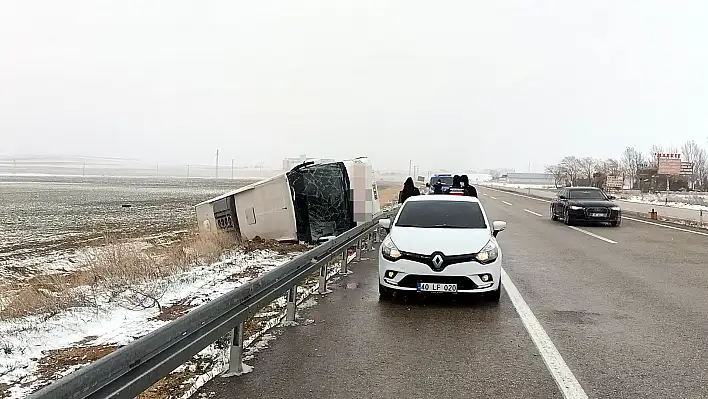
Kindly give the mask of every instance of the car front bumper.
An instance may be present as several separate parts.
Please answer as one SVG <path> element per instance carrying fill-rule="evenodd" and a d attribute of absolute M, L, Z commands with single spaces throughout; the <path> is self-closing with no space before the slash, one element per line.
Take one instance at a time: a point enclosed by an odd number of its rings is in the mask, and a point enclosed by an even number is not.
<path fill-rule="evenodd" d="M 593 212 L 586 210 L 586 207 L 578 210 L 568 209 L 568 216 L 573 220 L 579 221 L 596 222 L 613 222 L 621 220 L 621 211 L 611 210 L 606 214 L 602 216 L 592 216 Z"/>
<path fill-rule="evenodd" d="M 417 291 L 417 282 L 428 283 L 457 284 L 457 293 L 480 293 L 498 290 L 501 279 L 501 273 L 502 257 L 501 252 L 495 262 L 485 265 L 475 262 L 467 262 L 450 265 L 438 272 L 431 269 L 428 265 L 405 259 L 401 259 L 394 262 L 385 259 L 379 250 L 379 283 L 386 288 L 401 291 Z M 489 281 L 482 281 L 482 275 L 489 275 Z M 396 274 L 392 278 L 386 273 L 393 272 Z"/>

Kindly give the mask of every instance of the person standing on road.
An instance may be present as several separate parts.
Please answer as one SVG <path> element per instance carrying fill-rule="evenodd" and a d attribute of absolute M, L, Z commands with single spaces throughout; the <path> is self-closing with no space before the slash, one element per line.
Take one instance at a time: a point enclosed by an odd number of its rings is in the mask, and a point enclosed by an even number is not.
<path fill-rule="evenodd" d="M 420 195 L 420 191 L 414 184 L 412 177 L 408 177 L 404 183 L 403 189 L 399 193 L 399 203 L 404 203 L 406 199 L 411 198 L 409 197 Z"/>
<path fill-rule="evenodd" d="M 433 194 L 442 194 L 442 187 L 443 185 L 441 180 L 439 178 L 436 183 L 433 186 Z"/>
<path fill-rule="evenodd" d="M 469 179 L 467 175 L 463 175 L 462 174 L 461 179 L 465 193 L 466 196 L 470 196 L 477 197 L 477 191 L 475 187 L 469 184 Z"/>

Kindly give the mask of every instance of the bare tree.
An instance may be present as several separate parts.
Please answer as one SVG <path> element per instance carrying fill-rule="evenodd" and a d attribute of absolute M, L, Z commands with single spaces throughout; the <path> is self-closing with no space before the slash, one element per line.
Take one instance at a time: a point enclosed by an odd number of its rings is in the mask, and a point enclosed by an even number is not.
<path fill-rule="evenodd" d="M 565 172 L 572 185 L 575 185 L 578 176 L 581 172 L 580 162 L 576 157 L 572 156 L 567 156 L 562 159 L 560 166 Z"/>
<path fill-rule="evenodd" d="M 499 179 L 502 173 L 499 170 L 493 169 L 488 172 L 492 179 L 493 180 L 495 181 Z"/>
<path fill-rule="evenodd" d="M 644 161 L 642 154 L 633 147 L 627 147 L 623 153 L 621 162 L 622 168 L 626 174 L 630 176 L 632 184 L 633 186 L 640 166 Z"/>
<path fill-rule="evenodd" d="M 580 173 L 582 173 L 584 178 L 587 178 L 588 182 L 592 182 L 594 174 L 596 170 L 597 162 L 596 160 L 590 157 L 586 157 L 578 160 L 578 165 Z"/>
<path fill-rule="evenodd" d="M 603 173 L 607 175 L 620 175 L 622 172 L 622 168 L 619 161 L 609 158 L 599 163 L 597 167 L 598 171 Z"/>
<path fill-rule="evenodd" d="M 553 175 L 556 188 L 560 186 L 564 186 L 567 175 L 566 170 L 560 165 L 549 165 L 545 167 L 546 173 Z"/>
<path fill-rule="evenodd" d="M 693 164 L 692 173 L 690 179 L 690 186 L 692 189 L 695 185 L 696 180 L 699 174 L 699 169 L 700 167 L 696 161 L 700 153 L 705 151 L 694 141 L 689 139 L 682 147 L 682 154 L 684 162 L 690 162 Z"/>
<path fill-rule="evenodd" d="M 706 177 L 708 177 L 708 154 L 705 149 L 699 148 L 694 161 L 694 168 L 696 175 L 696 179 L 700 184 L 701 189 L 705 190 Z"/>

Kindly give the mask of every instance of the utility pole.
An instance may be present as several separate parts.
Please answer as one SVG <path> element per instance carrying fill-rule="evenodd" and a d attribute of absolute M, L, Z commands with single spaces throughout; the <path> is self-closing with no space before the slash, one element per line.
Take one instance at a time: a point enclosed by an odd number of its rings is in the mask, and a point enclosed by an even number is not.
<path fill-rule="evenodd" d="M 156 167 L 156 174 L 159 178 L 159 164 L 157 164 Z"/>
<path fill-rule="evenodd" d="M 409 166 L 408 175 L 411 176 L 412 170 L 412 160 L 409 160 Z"/>
<path fill-rule="evenodd" d="M 231 166 L 231 178 L 233 181 L 234 177 L 234 160 L 232 157 Z"/>
<path fill-rule="evenodd" d="M 217 148 L 216 153 L 216 162 L 215 175 L 216 179 L 218 179 L 219 169 L 219 151 Z"/>
<path fill-rule="evenodd" d="M 85 170 L 86 164 L 84 160 L 82 168 L 82 177 L 85 177 Z"/>
<path fill-rule="evenodd" d="M 190 166 L 188 163 L 187 168 L 187 178 L 191 177 L 190 176 Z"/>

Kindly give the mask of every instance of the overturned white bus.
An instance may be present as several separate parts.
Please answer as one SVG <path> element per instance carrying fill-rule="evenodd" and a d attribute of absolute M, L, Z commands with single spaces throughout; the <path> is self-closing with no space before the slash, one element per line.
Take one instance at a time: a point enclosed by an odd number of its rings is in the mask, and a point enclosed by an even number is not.
<path fill-rule="evenodd" d="M 380 210 L 376 185 L 370 163 L 364 158 L 340 162 L 317 163 L 306 162 L 285 173 L 260 181 L 198 204 L 196 210 L 200 233 L 222 231 L 233 232 L 236 238 L 249 240 L 257 237 L 282 241 L 317 242 L 320 238 L 339 235 L 357 224 L 371 220 Z"/>

